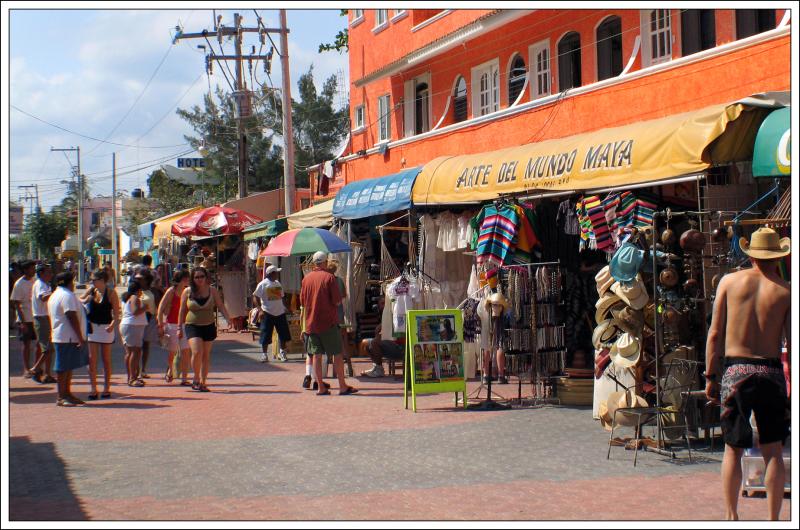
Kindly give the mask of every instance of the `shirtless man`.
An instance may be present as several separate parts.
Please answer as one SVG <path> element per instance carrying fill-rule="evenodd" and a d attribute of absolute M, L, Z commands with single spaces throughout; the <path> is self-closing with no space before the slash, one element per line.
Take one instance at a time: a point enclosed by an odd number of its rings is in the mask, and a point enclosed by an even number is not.
<path fill-rule="evenodd" d="M 790 253 L 790 238 L 779 239 L 778 233 L 769 228 L 761 228 L 754 233 L 749 244 L 743 237 L 739 244 L 752 261 L 753 268 L 726 275 L 719 284 L 706 349 L 706 395 L 710 401 L 721 404 L 721 425 L 726 446 L 722 466 L 722 477 L 727 519 L 738 520 L 737 505 L 742 477 L 741 458 L 743 450 L 752 446 L 751 410 L 755 413 L 760 447 L 766 465 L 765 482 L 771 521 L 778 519 L 783 497 L 785 470 L 782 455 L 783 444 L 788 433 L 788 421 L 785 416 L 787 405 L 787 393 L 781 358 L 782 339 L 786 338 L 786 348 L 790 352 L 790 284 L 781 279 L 777 271 L 778 260 Z M 720 357 L 724 357 L 724 366 L 720 371 Z M 721 384 L 717 379 L 721 373 Z"/>

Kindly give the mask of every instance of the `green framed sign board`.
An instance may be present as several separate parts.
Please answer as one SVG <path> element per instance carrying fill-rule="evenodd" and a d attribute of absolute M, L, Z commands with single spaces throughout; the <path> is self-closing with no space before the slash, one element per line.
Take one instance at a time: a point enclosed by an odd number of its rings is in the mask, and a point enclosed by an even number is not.
<path fill-rule="evenodd" d="M 460 309 L 442 309 L 438 310 L 416 310 L 406 311 L 406 335 L 404 397 L 406 410 L 411 396 L 412 408 L 416 413 L 416 395 L 423 394 L 454 392 L 455 406 L 458 406 L 458 393 L 462 392 L 464 407 L 467 407 L 466 390 L 466 382 L 464 366 L 463 315 Z"/>

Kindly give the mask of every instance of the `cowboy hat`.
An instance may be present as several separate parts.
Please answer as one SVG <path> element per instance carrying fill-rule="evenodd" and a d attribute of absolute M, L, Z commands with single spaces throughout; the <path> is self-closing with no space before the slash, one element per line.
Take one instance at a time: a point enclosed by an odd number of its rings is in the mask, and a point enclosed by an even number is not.
<path fill-rule="evenodd" d="M 641 339 L 628 333 L 622 333 L 619 337 L 610 350 L 610 357 L 612 361 L 617 367 L 624 368 L 629 368 L 634 366 L 639 362 L 641 354 Z"/>
<path fill-rule="evenodd" d="M 641 309 L 647 304 L 649 297 L 645 286 L 640 276 L 637 276 L 633 282 L 628 285 L 624 285 L 618 282 L 612 286 L 612 292 L 618 296 L 621 300 L 634 309 Z"/>
<path fill-rule="evenodd" d="M 608 264 L 606 265 L 596 274 L 595 279 L 597 285 L 597 289 L 599 296 L 603 296 L 608 289 L 610 289 L 614 282 L 614 280 L 610 272 Z"/>
<path fill-rule="evenodd" d="M 752 258 L 759 259 L 772 259 L 781 258 L 788 255 L 791 251 L 791 242 L 789 237 L 780 238 L 778 234 L 773 228 L 763 227 L 757 230 L 753 233 L 749 242 L 743 237 L 739 239 L 739 244 L 743 252 Z"/>
<path fill-rule="evenodd" d="M 648 403 L 643 397 L 636 394 L 634 388 L 630 388 L 628 391 L 624 392 L 618 401 L 617 409 L 638 408 L 648 407 Z M 639 421 L 644 422 L 647 418 L 640 415 L 626 414 L 623 410 L 620 414 L 616 414 L 616 425 L 623 426 L 635 427 L 638 420 Z"/>
<path fill-rule="evenodd" d="M 508 309 L 509 303 L 505 296 L 501 292 L 497 292 L 490 295 L 484 302 L 487 306 L 491 304 L 492 305 L 502 305 L 504 309 Z"/>
<path fill-rule="evenodd" d="M 625 391 L 624 390 L 620 391 L 615 391 L 610 393 L 606 399 L 605 402 L 608 413 L 608 417 L 612 422 L 614 417 L 616 409 L 619 407 L 620 398 L 624 397 Z"/>
<path fill-rule="evenodd" d="M 625 332 L 637 337 L 641 337 L 643 333 L 644 323 L 644 313 L 640 310 L 635 310 L 630 307 L 626 306 L 619 309 L 612 309 L 611 312 L 613 316 L 613 325 Z"/>
<path fill-rule="evenodd" d="M 619 296 L 610 292 L 607 292 L 595 303 L 596 309 L 595 319 L 597 323 L 601 323 L 605 318 L 606 315 L 611 308 L 611 307 L 623 303 Z"/>
<path fill-rule="evenodd" d="M 609 269 L 613 278 L 619 282 L 630 282 L 635 278 L 641 267 L 644 259 L 644 250 L 626 241 L 614 255 L 609 265 Z"/>
<path fill-rule="evenodd" d="M 611 431 L 611 425 L 612 419 L 609 413 L 608 406 L 606 402 L 600 402 L 598 409 L 598 413 L 600 422 L 602 427 L 607 431 Z"/>
<path fill-rule="evenodd" d="M 596 350 L 602 349 L 604 345 L 613 342 L 616 337 L 618 329 L 610 319 L 607 319 L 600 322 L 595 328 L 592 335 L 592 343 Z"/>

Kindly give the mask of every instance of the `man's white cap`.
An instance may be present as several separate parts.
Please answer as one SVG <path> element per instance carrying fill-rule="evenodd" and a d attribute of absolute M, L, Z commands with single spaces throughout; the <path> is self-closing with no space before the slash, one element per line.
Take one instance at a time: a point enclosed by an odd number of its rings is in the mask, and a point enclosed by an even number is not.
<path fill-rule="evenodd" d="M 269 275 L 274 272 L 279 272 L 283 269 L 281 268 L 279 268 L 273 265 L 271 265 L 267 268 L 266 273 L 266 275 Z"/>
<path fill-rule="evenodd" d="M 316 264 L 326 263 L 328 259 L 328 257 L 327 253 L 320 251 L 316 251 L 318 252 L 315 252 L 312 258 L 312 262 Z"/>

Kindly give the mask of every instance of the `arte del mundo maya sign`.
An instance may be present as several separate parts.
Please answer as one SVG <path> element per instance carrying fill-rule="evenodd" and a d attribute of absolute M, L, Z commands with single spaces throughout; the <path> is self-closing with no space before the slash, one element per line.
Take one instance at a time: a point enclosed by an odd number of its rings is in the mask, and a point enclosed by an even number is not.
<path fill-rule="evenodd" d="M 698 110 L 657 119 L 483 153 L 440 157 L 425 164 L 414 182 L 412 200 L 414 205 L 472 203 L 495 199 L 502 195 L 540 191 L 576 191 L 609 188 L 662 180 L 699 173 L 710 167 L 713 159 L 737 159 L 742 153 L 732 151 L 740 147 L 729 139 L 766 110 L 761 108 L 751 113 L 752 107 L 738 103 L 716 105 Z"/>

